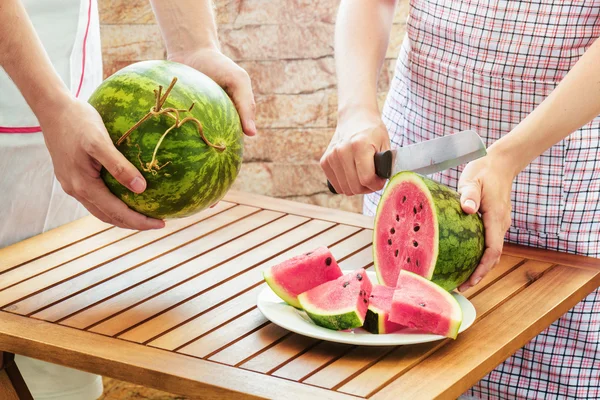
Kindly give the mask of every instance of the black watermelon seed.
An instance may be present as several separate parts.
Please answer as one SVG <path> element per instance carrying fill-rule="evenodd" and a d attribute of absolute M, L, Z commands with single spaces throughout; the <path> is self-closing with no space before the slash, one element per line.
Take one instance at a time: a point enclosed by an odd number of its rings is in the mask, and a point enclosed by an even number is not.
<path fill-rule="evenodd" d="M 414 231 L 417 232 L 420 230 L 420 226 L 419 225 L 415 225 L 414 227 Z"/>
<path fill-rule="evenodd" d="M 413 241 L 413 245 L 414 247 L 418 247 L 418 242 L 417 241 Z"/>
<path fill-rule="evenodd" d="M 363 299 L 364 303 L 366 304 L 368 302 L 367 299 Z"/>
<path fill-rule="evenodd" d="M 407 259 L 407 263 L 410 263 L 411 262 L 411 258 L 409 256 Z"/>
<path fill-rule="evenodd" d="M 424 307 L 427 305 L 424 303 L 419 303 L 419 306 Z"/>
<path fill-rule="evenodd" d="M 395 234 L 395 229 L 393 228 L 391 228 L 390 232 L 391 234 Z"/>
<path fill-rule="evenodd" d="M 415 215 L 417 212 L 416 205 L 414 208 L 413 206 L 413 211 Z"/>
<path fill-rule="evenodd" d="M 392 240 L 390 239 L 388 239 L 388 245 L 391 245 L 392 244 Z"/>
<path fill-rule="evenodd" d="M 396 215 L 396 221 L 399 221 L 399 215 Z"/>
<path fill-rule="evenodd" d="M 399 251 L 397 248 L 395 251 L 395 256 L 398 257 Z"/>
<path fill-rule="evenodd" d="M 357 276 L 356 276 L 359 281 L 363 280 L 362 279 L 362 275 L 361 274 L 357 274 Z"/>
<path fill-rule="evenodd" d="M 344 282 L 343 284 L 343 288 L 347 287 L 349 284 L 349 282 Z"/>
<path fill-rule="evenodd" d="M 375 295 L 370 295 L 371 298 L 375 297 L 373 296 Z"/>
<path fill-rule="evenodd" d="M 327 257 L 325 261 L 326 265 L 329 266 L 330 266 L 332 262 L 332 258 L 331 257 Z"/>
<path fill-rule="evenodd" d="M 403 204 L 406 200 L 407 199 L 406 196 L 403 196 L 402 202 Z"/>
<path fill-rule="evenodd" d="M 422 210 L 423 208 L 422 202 L 419 206 L 419 209 Z"/>
<path fill-rule="evenodd" d="M 419 264 L 419 260 L 416 260 L 416 265 L 418 268 Z"/>

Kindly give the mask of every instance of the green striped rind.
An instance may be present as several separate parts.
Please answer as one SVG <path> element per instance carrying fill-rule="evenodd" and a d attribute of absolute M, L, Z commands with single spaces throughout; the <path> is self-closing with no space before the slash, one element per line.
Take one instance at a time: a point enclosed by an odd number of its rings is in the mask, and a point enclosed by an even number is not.
<path fill-rule="evenodd" d="M 325 315 L 317 314 L 310 312 L 305 309 L 305 311 L 310 318 L 318 325 L 329 329 L 338 330 L 342 330 L 356 328 L 361 327 L 363 324 L 358 315 L 355 311 L 345 313 L 341 314 L 331 315 Z"/>
<path fill-rule="evenodd" d="M 360 327 L 365 323 L 363 321 L 355 308 L 347 308 L 344 310 L 338 310 L 338 314 L 332 314 L 331 311 L 321 309 L 306 299 L 306 291 L 298 296 L 298 300 L 302 308 L 315 324 L 329 329 L 338 330 L 350 329 Z"/>
<path fill-rule="evenodd" d="M 446 186 L 424 177 L 420 177 L 429 190 L 435 206 L 435 215 L 437 220 L 439 240 L 436 266 L 430 279 L 448 291 L 453 290 L 465 281 L 473 272 L 479 263 L 485 249 L 485 238 L 483 222 L 479 214 L 468 214 L 463 211 L 460 202 L 460 195 Z"/>
<path fill-rule="evenodd" d="M 293 297 L 282 287 L 276 283 L 274 278 L 272 274 L 272 268 L 263 271 L 263 276 L 266 282 L 273 291 L 283 300 L 288 304 L 298 309 L 302 309 L 297 297 Z"/>
<path fill-rule="evenodd" d="M 155 174 L 141 171 L 147 182 L 147 190 L 141 194 L 134 194 L 115 180 L 104 168 L 101 174 L 110 190 L 133 209 L 151 217 L 160 218 L 175 218 L 189 216 L 215 203 L 225 195 L 238 175 L 241 166 L 243 151 L 243 137 L 241 123 L 234 105 L 222 88 L 209 78 L 193 68 L 174 62 L 158 60 L 140 62 L 127 66 L 106 79 L 91 96 L 89 101 L 99 112 L 114 144 L 132 126 L 144 116 L 155 103 L 154 91 L 162 84 L 164 93 L 174 76 L 179 78 L 163 107 L 187 109 L 195 102 L 193 110 L 188 113 L 182 113 L 180 117 L 193 116 L 201 122 L 206 137 L 213 144 L 226 146 L 226 150 L 222 152 L 208 146 L 202 139 L 195 124 L 189 122 L 170 132 L 165 138 L 156 155 L 160 165 L 171 162 Z M 157 142 L 161 136 L 173 123 L 172 119 L 164 115 L 159 117 L 155 116 L 145 122 L 130 135 L 118 148 L 132 164 L 141 170 L 138 155 L 140 145 L 142 162 L 149 162 Z"/>
<path fill-rule="evenodd" d="M 367 311 L 363 327 L 366 330 L 374 334 L 378 334 L 383 331 L 383 326 L 384 321 L 382 321 L 378 314 L 372 311 L 371 308 L 375 309 L 374 307 L 370 307 Z"/>

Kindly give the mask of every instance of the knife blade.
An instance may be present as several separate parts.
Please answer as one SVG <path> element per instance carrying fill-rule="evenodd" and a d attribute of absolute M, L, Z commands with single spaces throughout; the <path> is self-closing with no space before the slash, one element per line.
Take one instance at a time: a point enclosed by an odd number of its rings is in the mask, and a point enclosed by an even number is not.
<path fill-rule="evenodd" d="M 474 130 L 466 130 L 457 133 L 425 141 L 375 154 L 374 159 L 376 173 L 380 178 L 388 179 L 399 172 L 404 171 L 412 171 L 424 175 L 428 175 L 466 163 L 486 155 L 487 150 L 480 136 Z M 336 192 L 328 180 L 328 186 L 332 194 Z"/>

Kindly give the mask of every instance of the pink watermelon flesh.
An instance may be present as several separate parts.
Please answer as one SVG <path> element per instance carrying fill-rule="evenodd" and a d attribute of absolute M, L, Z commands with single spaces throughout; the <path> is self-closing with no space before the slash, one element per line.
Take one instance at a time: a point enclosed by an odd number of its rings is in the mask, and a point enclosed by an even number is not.
<path fill-rule="evenodd" d="M 378 213 L 378 221 L 376 225 L 375 240 L 377 262 L 376 264 L 379 282 L 387 286 L 396 287 L 399 271 L 404 270 L 410 271 L 430 279 L 433 270 L 432 259 L 436 232 L 434 216 L 430 201 L 423 189 L 413 182 L 406 180 L 386 194 L 386 200 L 381 205 L 382 209 Z"/>
<path fill-rule="evenodd" d="M 456 339 L 462 320 L 462 311 L 456 299 L 448 292 L 438 285 L 418 275 L 402 270 L 399 275 L 398 286 L 394 292 L 390 314 L 390 320 L 425 332 L 444 336 Z"/>
<path fill-rule="evenodd" d="M 365 319 L 364 328 L 372 333 L 379 334 L 385 334 L 395 332 L 407 327 L 389 320 L 389 313 L 391 308 L 392 300 L 395 290 L 395 288 L 387 286 L 375 284 L 370 294 L 367 314 Z"/>
<path fill-rule="evenodd" d="M 342 330 L 356 328 L 363 325 L 368 307 L 368 300 L 372 290 L 372 284 L 363 268 L 341 276 L 334 281 L 326 282 L 300 295 L 298 299 L 302 307 L 308 315 L 317 325 L 336 330 Z"/>
<path fill-rule="evenodd" d="M 335 259 L 327 247 L 323 246 L 301 255 L 295 256 L 279 264 L 266 269 L 263 273 L 265 280 L 275 293 L 283 300 L 289 304 L 297 308 L 301 308 L 300 303 L 298 301 L 298 295 L 316 287 L 326 282 L 334 280 L 343 275 L 341 270 Z"/>

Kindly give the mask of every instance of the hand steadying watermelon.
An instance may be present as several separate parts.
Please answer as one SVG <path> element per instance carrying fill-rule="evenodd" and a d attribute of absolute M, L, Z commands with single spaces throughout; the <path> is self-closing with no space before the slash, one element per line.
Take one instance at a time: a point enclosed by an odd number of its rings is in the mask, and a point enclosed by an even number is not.
<path fill-rule="evenodd" d="M 373 242 L 374 264 L 380 283 L 392 287 L 396 286 L 400 270 L 407 270 L 429 279 L 449 291 L 453 290 L 466 280 L 476 268 L 483 254 L 484 248 L 484 229 L 481 217 L 477 214 L 466 214 L 461 207 L 459 194 L 449 188 L 430 179 L 411 172 L 401 172 L 392 177 L 385 189 L 376 211 Z"/>
<path fill-rule="evenodd" d="M 147 189 L 141 194 L 133 193 L 121 184 L 103 168 L 101 176 L 111 192 L 136 211 L 154 218 L 175 218 L 188 216 L 215 204 L 225 195 L 238 175 L 242 162 L 243 136 L 240 118 L 233 103 L 221 87 L 205 75 L 191 67 L 171 61 L 157 60 L 134 63 L 118 71 L 106 79 L 91 95 L 89 102 L 99 113 L 117 149 L 142 173 L 147 183 Z"/>
<path fill-rule="evenodd" d="M 270 267 L 263 271 L 263 275 L 266 282 L 279 297 L 287 303 L 299 309 L 302 308 L 298 300 L 298 295 L 331 280 L 335 280 L 343 274 L 334 257 L 326 246 L 322 246 L 310 252 L 295 256 L 279 264 Z"/>

